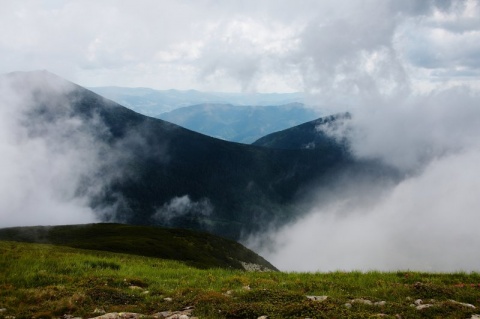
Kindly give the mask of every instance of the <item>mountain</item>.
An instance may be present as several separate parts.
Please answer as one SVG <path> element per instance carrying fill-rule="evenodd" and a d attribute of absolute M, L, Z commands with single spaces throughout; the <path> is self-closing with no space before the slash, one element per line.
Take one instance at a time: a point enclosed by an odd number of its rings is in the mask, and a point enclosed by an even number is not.
<path fill-rule="evenodd" d="M 338 131 L 339 130 L 344 129 L 344 123 L 352 118 L 349 113 L 344 113 L 342 114 L 332 115 L 311 121 L 280 131 L 269 134 L 253 142 L 252 145 L 278 149 L 308 149 L 331 148 L 335 149 L 340 146 L 346 148 L 347 146 L 344 141 L 339 141 L 329 135 L 328 132 Z"/>
<path fill-rule="evenodd" d="M 318 113 L 300 103 L 290 103 L 290 104 L 270 106 L 242 106 L 227 104 L 202 104 L 185 107 L 161 114 L 156 117 L 176 124 L 200 133 L 230 141 L 245 143 L 250 143 L 267 134 L 291 127 L 318 117 Z"/>
<path fill-rule="evenodd" d="M 18 227 L 0 229 L 0 240 L 39 243 L 45 243 L 84 249 L 124 253 L 136 255 L 181 261 L 198 268 L 220 268 L 243 269 L 249 265 L 258 265 L 259 269 L 277 270 L 274 266 L 261 257 L 237 242 L 205 233 L 182 229 L 168 229 L 156 227 L 135 226 L 118 224 L 87 224 L 83 225 Z"/>
<path fill-rule="evenodd" d="M 5 78 L 17 98 L 8 101 L 24 100 L 26 105 L 18 115 L 23 137 L 35 142 L 45 141 L 46 151 L 31 153 L 32 160 L 53 154 L 49 160 L 39 162 L 44 166 L 33 169 L 48 172 L 54 163 L 58 166 L 51 176 L 42 174 L 40 180 L 41 185 L 28 187 L 40 190 L 50 185 L 57 192 L 48 196 L 75 203 L 79 202 L 89 206 L 100 221 L 119 221 L 123 223 L 187 228 L 201 230 L 235 239 L 283 224 L 299 217 L 310 208 L 302 201 L 316 186 L 326 187 L 337 180 L 337 175 L 347 171 L 367 175 L 387 174 L 377 164 L 353 159 L 342 145 L 329 144 L 327 152 L 318 144 L 315 149 L 278 149 L 228 142 L 197 133 L 168 122 L 139 114 L 99 95 L 47 72 L 10 73 Z M 58 163 L 59 156 L 66 161 Z M 17 110 L 18 106 L 9 109 Z"/>
<path fill-rule="evenodd" d="M 178 108 L 204 103 L 213 104 L 254 105 L 261 106 L 286 104 L 296 102 L 303 102 L 303 93 L 234 93 L 212 92 L 202 92 L 195 90 L 157 90 L 149 88 L 104 87 L 93 87 L 89 89 L 98 94 L 108 98 L 137 112 L 149 116 L 156 116 L 162 113 L 168 112 Z"/>

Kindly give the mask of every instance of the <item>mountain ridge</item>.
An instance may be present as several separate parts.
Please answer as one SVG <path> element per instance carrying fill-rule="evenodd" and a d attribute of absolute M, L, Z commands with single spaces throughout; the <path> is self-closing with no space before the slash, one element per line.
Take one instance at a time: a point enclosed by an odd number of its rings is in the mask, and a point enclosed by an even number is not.
<path fill-rule="evenodd" d="M 37 138 L 65 136 L 63 143 L 70 147 L 76 147 L 71 141 L 82 140 L 91 141 L 85 146 L 89 152 L 96 152 L 95 160 L 102 162 L 95 171 L 86 172 L 77 186 L 77 194 L 88 196 L 88 204 L 101 221 L 119 221 L 130 224 L 155 225 L 196 229 L 235 239 L 299 218 L 309 208 L 299 204 L 312 189 L 312 185 L 327 185 L 336 179 L 335 175 L 348 169 L 368 174 L 372 172 L 370 164 L 356 161 L 339 145 L 329 145 L 328 152 L 323 152 L 319 149 L 276 149 L 224 141 L 191 131 L 171 123 L 142 115 L 50 73 L 18 73 L 12 77 L 18 94 L 32 98 L 22 123 L 26 125 L 30 136 Z M 75 123 L 73 128 L 59 134 L 55 129 Z M 100 181 L 101 187 L 96 186 Z"/>
<path fill-rule="evenodd" d="M 244 105 L 240 106 L 231 104 L 205 103 L 188 106 L 180 108 L 156 116 L 154 117 L 162 119 L 203 134 L 231 141 L 249 144 L 261 137 L 273 132 L 288 128 L 319 117 L 317 112 L 301 103 L 294 102 L 280 105 L 270 105 L 260 106 Z"/>

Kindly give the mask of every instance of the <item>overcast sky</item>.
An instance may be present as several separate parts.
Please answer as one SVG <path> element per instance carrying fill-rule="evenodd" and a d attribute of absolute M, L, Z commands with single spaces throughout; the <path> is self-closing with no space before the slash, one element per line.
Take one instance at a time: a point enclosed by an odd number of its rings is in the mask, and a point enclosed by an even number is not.
<path fill-rule="evenodd" d="M 453 1 L 439 0 L 391 0 L 334 1 L 252 0 L 233 1 L 217 0 L 87 0 L 83 1 L 41 0 L 1 0 L 0 23 L 0 73 L 45 69 L 85 86 L 103 86 L 112 85 L 132 87 L 141 86 L 162 89 L 196 89 L 214 91 L 281 92 L 302 91 L 346 96 L 351 92 L 365 94 L 391 94 L 413 89 L 423 91 L 459 83 L 475 86 L 479 84 L 480 48 L 480 8 L 478 0 Z"/>

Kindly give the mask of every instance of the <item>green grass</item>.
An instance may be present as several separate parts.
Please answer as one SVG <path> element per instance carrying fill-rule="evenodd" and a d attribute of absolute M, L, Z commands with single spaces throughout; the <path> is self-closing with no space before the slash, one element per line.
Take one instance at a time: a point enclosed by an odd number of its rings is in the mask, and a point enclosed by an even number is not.
<path fill-rule="evenodd" d="M 273 266 L 260 256 L 235 241 L 201 232 L 183 229 L 172 229 L 156 227 L 138 226 L 120 224 L 101 223 L 97 224 L 50 226 L 16 227 L 0 229 L 0 240 L 5 240 L 25 242 L 46 243 L 77 248 L 116 252 L 174 260 L 181 260 L 191 266 L 204 269 L 211 268 L 220 268 L 243 269 L 240 261 L 258 264 L 270 269 L 275 270 Z"/>
<path fill-rule="evenodd" d="M 108 312 L 137 312 L 150 315 L 156 312 L 168 310 L 179 310 L 187 306 L 195 306 L 194 315 L 200 318 L 255 318 L 265 314 L 272 318 L 374 318 L 381 313 L 387 318 L 394 318 L 397 314 L 405 318 L 469 318 L 480 311 L 448 301 L 453 300 L 480 306 L 480 274 L 474 273 L 433 274 L 412 272 L 395 272 L 387 273 L 373 272 L 285 273 L 281 272 L 253 273 L 230 269 L 198 269 L 176 261 L 154 258 L 49 245 L 0 241 L 0 308 L 5 308 L 0 317 L 14 316 L 18 318 L 41 318 L 60 317 L 66 314 L 83 317 L 98 316 L 92 312 L 99 307 Z M 373 302 L 386 301 L 386 306 L 376 306 L 354 303 L 350 309 L 344 305 L 357 298 L 364 298 Z M 435 299 L 434 306 L 421 311 L 409 306 L 418 298 L 429 304 L 430 299 Z M 328 300 L 321 302 L 307 300 L 306 295 L 328 295 Z M 173 301 L 164 301 L 169 296 Z"/>

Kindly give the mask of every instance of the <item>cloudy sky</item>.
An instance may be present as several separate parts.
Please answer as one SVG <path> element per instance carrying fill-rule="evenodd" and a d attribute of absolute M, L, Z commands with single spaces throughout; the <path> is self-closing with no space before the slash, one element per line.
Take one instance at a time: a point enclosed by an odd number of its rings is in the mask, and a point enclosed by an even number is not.
<path fill-rule="evenodd" d="M 194 0 L 143 0 L 135 1 L 99 0 L 74 1 L 64 0 L 2 0 L 0 16 L 0 73 L 45 69 L 85 86 L 99 86 L 114 85 L 131 87 L 142 86 L 160 89 L 196 89 L 214 91 L 304 92 L 339 95 L 356 94 L 396 94 L 408 89 L 423 90 L 460 83 L 478 87 L 480 72 L 480 8 L 478 0 L 408 0 L 396 1 L 374 0 L 350 1 L 282 0 L 246 1 Z"/>

